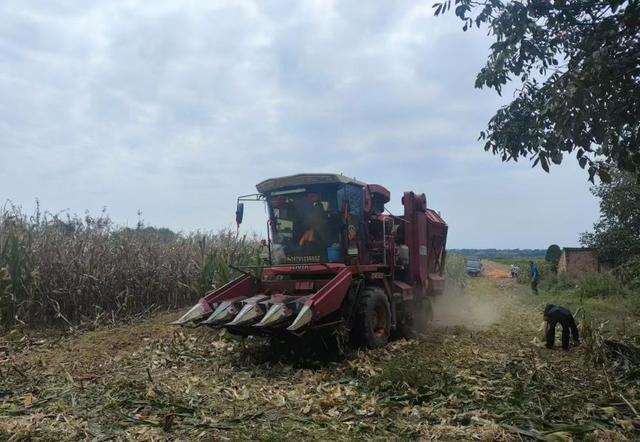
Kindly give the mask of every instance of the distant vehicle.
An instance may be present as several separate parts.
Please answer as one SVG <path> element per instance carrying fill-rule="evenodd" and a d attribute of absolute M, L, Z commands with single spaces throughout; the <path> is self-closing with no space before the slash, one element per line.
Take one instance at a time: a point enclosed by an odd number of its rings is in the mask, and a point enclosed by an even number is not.
<path fill-rule="evenodd" d="M 482 273 L 483 267 L 483 266 L 480 259 L 478 258 L 468 258 L 466 262 L 465 269 L 467 274 L 471 276 L 478 276 Z"/>

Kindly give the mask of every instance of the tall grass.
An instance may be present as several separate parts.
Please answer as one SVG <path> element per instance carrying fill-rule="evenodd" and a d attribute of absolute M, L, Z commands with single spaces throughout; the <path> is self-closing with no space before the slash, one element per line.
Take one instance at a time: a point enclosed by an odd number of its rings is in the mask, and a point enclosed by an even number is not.
<path fill-rule="evenodd" d="M 565 273 L 551 273 L 542 278 L 540 285 L 540 289 L 547 292 L 560 294 L 568 292 L 574 292 L 578 284 L 578 278 L 570 276 Z"/>
<path fill-rule="evenodd" d="M 97 217 L 85 216 L 55 215 L 37 210 L 33 216 L 27 216 L 18 207 L 8 204 L 0 210 L 0 327 L 8 327 L 20 323 L 33 326 L 62 322 L 98 321 L 102 318 L 114 319 L 143 313 L 153 308 L 171 309 L 185 306 L 194 302 L 207 291 L 228 281 L 235 274 L 229 265 L 257 263 L 258 242 L 227 230 L 216 233 L 176 234 L 167 229 L 144 228 L 141 224 L 135 229 L 116 227 L 104 211 Z"/>
<path fill-rule="evenodd" d="M 635 290 L 640 291 L 640 257 L 635 257 L 613 269 L 612 274 L 626 286 L 630 288 Z"/>
<path fill-rule="evenodd" d="M 445 266 L 445 275 L 447 283 L 447 287 L 456 286 L 461 288 L 466 286 L 468 278 L 465 268 L 466 260 L 465 256 L 455 255 L 447 255 Z"/>
<path fill-rule="evenodd" d="M 607 298 L 619 296 L 637 296 L 637 291 L 627 285 L 612 273 L 586 273 L 575 275 L 569 275 L 565 273 L 551 274 L 541 280 L 540 289 L 551 294 L 569 294 L 578 296 L 580 298 Z"/>
<path fill-rule="evenodd" d="M 620 338 L 630 335 L 637 335 L 640 331 L 640 323 L 636 320 L 640 314 L 640 291 L 621 277 L 616 271 L 606 273 L 586 273 L 571 275 L 565 273 L 551 274 L 541 279 L 540 290 L 542 303 L 560 304 L 576 312 L 580 312 L 578 319 L 588 327 L 599 327 L 600 332 L 605 331 L 607 335 L 613 335 Z"/>
<path fill-rule="evenodd" d="M 586 273 L 577 278 L 576 294 L 584 298 L 590 298 L 597 297 L 606 298 L 614 296 L 627 296 L 633 293 L 618 279 L 613 275 L 609 273 Z"/>

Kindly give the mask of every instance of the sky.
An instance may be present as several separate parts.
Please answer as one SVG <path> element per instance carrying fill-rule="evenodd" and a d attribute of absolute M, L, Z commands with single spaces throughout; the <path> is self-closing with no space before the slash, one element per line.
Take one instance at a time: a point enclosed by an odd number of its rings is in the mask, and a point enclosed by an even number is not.
<path fill-rule="evenodd" d="M 387 187 L 391 192 L 390 212 L 401 213 L 400 197 L 406 189 L 426 193 L 429 206 L 439 211 L 450 226 L 448 244 L 452 248 L 545 248 L 552 243 L 573 247 L 598 217 L 598 202 L 590 193 L 586 174 L 571 158 L 548 174 L 526 161 L 505 163 L 485 151 L 477 138 L 495 111 L 512 97 L 474 88 L 475 76 L 486 60 L 491 41 L 484 30 L 464 31 L 455 16 L 433 17 L 432 1 L 400 0 L 386 2 L 233 0 L 75 1 L 3 0 L 0 9 L 0 203 L 8 200 L 32 212 L 36 199 L 49 212 L 98 213 L 104 206 L 116 224 L 135 226 L 139 210 L 145 223 L 185 232 L 218 230 L 233 225 L 236 196 L 255 192 L 255 184 L 266 178 L 306 172 L 336 172 Z M 242 232 L 265 231 L 265 210 L 258 205 L 246 207 Z"/>

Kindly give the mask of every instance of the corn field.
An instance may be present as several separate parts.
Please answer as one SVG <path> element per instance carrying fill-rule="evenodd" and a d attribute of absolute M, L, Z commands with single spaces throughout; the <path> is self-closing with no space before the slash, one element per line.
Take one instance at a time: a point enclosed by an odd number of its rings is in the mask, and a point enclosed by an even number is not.
<path fill-rule="evenodd" d="M 135 229 L 116 227 L 104 211 L 98 216 L 56 215 L 38 210 L 29 217 L 19 208 L 7 203 L 0 211 L 0 329 L 20 324 L 30 326 L 61 324 L 72 325 L 90 321 L 95 323 L 143 314 L 153 309 L 174 309 L 192 304 L 207 291 L 223 284 L 233 277 L 235 272 L 229 265 L 257 264 L 259 245 L 257 239 L 239 235 L 229 230 L 212 233 L 177 234 L 167 229 L 146 228 L 140 224 Z"/>

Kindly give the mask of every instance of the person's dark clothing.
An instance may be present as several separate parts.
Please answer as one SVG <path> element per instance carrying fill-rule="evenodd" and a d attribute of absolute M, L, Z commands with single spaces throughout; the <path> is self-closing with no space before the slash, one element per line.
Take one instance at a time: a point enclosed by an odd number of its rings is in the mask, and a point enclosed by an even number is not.
<path fill-rule="evenodd" d="M 538 295 L 538 279 L 533 279 L 531 283 L 531 287 L 534 293 L 534 294 Z"/>
<path fill-rule="evenodd" d="M 537 296 L 538 294 L 538 285 L 540 277 L 539 271 L 537 267 L 534 263 L 531 263 L 530 270 L 531 283 L 531 287 L 533 291 Z"/>
<path fill-rule="evenodd" d="M 546 348 L 553 348 L 555 340 L 555 329 L 558 322 L 562 325 L 562 348 L 567 351 L 569 347 L 569 334 L 571 334 L 576 345 L 579 344 L 579 333 L 574 318 L 569 310 L 560 306 L 549 304 L 545 307 L 544 314 L 544 318 L 547 323 L 546 334 Z"/>

